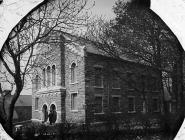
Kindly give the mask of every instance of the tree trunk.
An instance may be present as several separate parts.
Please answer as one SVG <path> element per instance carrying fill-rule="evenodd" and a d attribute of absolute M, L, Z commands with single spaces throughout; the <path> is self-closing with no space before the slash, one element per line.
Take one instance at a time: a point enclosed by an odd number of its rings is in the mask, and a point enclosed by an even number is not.
<path fill-rule="evenodd" d="M 22 90 L 22 81 L 19 81 L 17 78 L 16 80 L 16 88 L 15 93 L 14 93 L 10 104 L 8 108 L 7 119 L 4 125 L 3 126 L 5 130 L 9 135 L 13 137 L 13 121 L 12 123 L 13 119 L 13 115 L 15 106 L 15 104 Z"/>
<path fill-rule="evenodd" d="M 12 120 L 7 120 L 3 127 L 4 127 L 5 130 L 9 136 L 13 137 L 13 125 Z"/>

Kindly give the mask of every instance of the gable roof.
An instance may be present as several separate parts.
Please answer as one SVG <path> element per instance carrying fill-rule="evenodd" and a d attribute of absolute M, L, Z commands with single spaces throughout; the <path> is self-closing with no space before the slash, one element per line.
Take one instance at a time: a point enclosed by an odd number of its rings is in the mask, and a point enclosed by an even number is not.
<path fill-rule="evenodd" d="M 68 49 L 72 52 L 83 57 L 84 56 L 86 52 L 103 56 L 119 60 L 120 61 L 121 61 L 132 64 L 143 67 L 143 66 L 146 67 L 154 69 L 157 69 L 151 66 L 140 63 L 139 64 L 136 60 L 130 59 L 124 55 L 121 55 L 121 56 L 115 52 L 111 49 L 109 50 L 105 48 L 103 48 L 104 46 L 105 45 L 99 42 L 93 41 L 86 38 L 81 37 L 76 35 L 72 35 L 72 34 L 66 32 L 60 31 L 56 30 L 58 31 L 53 31 L 51 34 L 51 35 L 46 39 L 51 38 L 51 40 L 61 40 L 58 42 L 63 42 Z M 117 58 L 115 57 L 118 56 Z"/>
<path fill-rule="evenodd" d="M 117 54 L 117 52 L 114 52 L 114 50 L 110 48 L 110 50 L 108 50 L 105 46 L 104 48 L 104 44 L 98 43 L 100 42 L 92 41 L 91 40 L 81 37 L 80 37 L 66 33 L 63 33 L 62 31 L 61 36 L 63 36 L 64 37 L 66 41 L 64 42 L 70 42 L 67 45 L 68 48 L 75 53 L 79 54 L 79 55 L 83 56 L 86 54 L 83 52 L 87 52 L 93 54 L 104 56 L 110 58 L 112 58 L 116 60 L 131 64 L 143 67 L 152 69 L 156 69 L 157 70 L 156 68 L 151 66 L 140 63 L 139 64 L 136 60 L 130 59 L 123 54 L 121 55 Z"/>

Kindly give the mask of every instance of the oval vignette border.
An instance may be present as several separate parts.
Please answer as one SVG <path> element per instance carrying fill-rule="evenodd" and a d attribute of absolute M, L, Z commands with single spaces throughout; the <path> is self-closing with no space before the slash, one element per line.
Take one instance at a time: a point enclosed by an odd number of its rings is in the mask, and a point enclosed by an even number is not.
<path fill-rule="evenodd" d="M 153 2 L 150 2 L 150 5 L 150 9 L 160 17 L 169 27 L 176 36 L 179 41 L 181 44 L 184 50 L 185 50 L 185 31 L 181 30 L 178 30 L 177 26 L 182 27 L 181 23 L 178 20 L 175 25 L 173 20 L 173 24 L 171 21 L 174 17 L 174 15 L 168 14 L 168 16 L 164 17 L 164 14 L 161 14 L 161 12 L 167 14 L 164 11 L 167 9 L 164 9 L 164 5 L 161 6 L 162 11 L 158 10 L 161 8 L 157 7 L 156 3 L 162 0 L 152 0 L 150 1 L 154 1 L 157 2 L 153 5 Z M 175 136 L 175 140 L 183 140 L 184 137 L 183 136 L 185 133 L 185 122 L 183 122 L 181 127 L 178 132 L 176 138 Z M 12 138 L 10 138 L 3 128 L 1 124 L 0 125 L 0 140 L 12 140 Z M 174 7 L 170 7 L 172 8 L 176 8 L 171 11 L 175 10 L 180 11 L 180 8 L 182 8 L 182 7 L 178 7 L 175 2 L 174 6 L 175 5 Z M 181 0 L 178 0 L 180 4 L 182 2 L 184 3 L 183 6 L 185 7 L 185 1 Z M 185 23 L 185 14 L 184 12 L 184 17 L 180 17 L 182 18 L 184 19 L 178 19 L 181 20 Z M 169 3 L 173 1 L 174 3 L 174 0 L 168 0 Z M 3 46 L 0 46 L 0 51 L 2 47 Z M 1 0 L 0 0 L 1 2 L 3 1 Z M 151 6 L 155 6 L 153 7 L 151 7 Z M 35 7 L 31 8 L 34 9 L 34 8 Z M 3 42 L 2 44 L 4 44 Z M 158 5 L 159 7 L 159 4 Z M 168 18 L 170 19 L 167 19 Z"/>

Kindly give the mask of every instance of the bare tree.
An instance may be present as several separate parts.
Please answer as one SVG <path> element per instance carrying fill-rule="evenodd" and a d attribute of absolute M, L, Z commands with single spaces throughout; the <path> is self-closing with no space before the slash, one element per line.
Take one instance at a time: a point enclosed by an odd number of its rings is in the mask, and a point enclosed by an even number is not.
<path fill-rule="evenodd" d="M 11 77 L 15 86 L 15 90 L 12 94 L 12 98 L 10 104 L 8 108 L 8 114 L 3 111 L 0 115 L 0 122 L 8 133 L 8 134 L 12 135 L 12 122 L 14 107 L 17 100 L 25 84 L 26 78 L 28 75 L 32 73 L 32 69 L 35 63 L 34 63 L 36 56 L 36 47 L 40 44 L 48 44 L 50 43 L 47 37 L 56 30 L 58 30 L 61 32 L 78 33 L 78 29 L 85 25 L 88 18 L 85 7 L 87 7 L 87 0 L 53 0 L 49 1 L 37 9 L 21 20 L 18 24 L 12 31 L 4 45 L 0 53 L 0 59 L 2 62 L 5 69 Z M 5 89 L 1 89 L 2 94 L 3 92 Z M 2 95 L 4 97 L 3 93 Z"/>

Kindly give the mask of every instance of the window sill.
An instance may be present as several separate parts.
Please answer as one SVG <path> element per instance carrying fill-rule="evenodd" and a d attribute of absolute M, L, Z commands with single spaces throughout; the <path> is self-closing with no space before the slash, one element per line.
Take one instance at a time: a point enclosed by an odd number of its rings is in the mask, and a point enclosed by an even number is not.
<path fill-rule="evenodd" d="M 160 111 L 158 109 L 157 111 L 153 111 L 153 113 L 160 113 Z"/>
<path fill-rule="evenodd" d="M 161 92 L 158 90 L 152 90 L 152 92 Z"/>
<path fill-rule="evenodd" d="M 92 125 L 99 124 L 103 124 L 105 122 L 101 121 L 99 122 L 95 122 L 89 123 Z"/>
<path fill-rule="evenodd" d="M 121 114 L 123 112 L 111 112 L 114 114 Z"/>
<path fill-rule="evenodd" d="M 71 110 L 71 112 L 76 113 L 79 111 L 77 110 Z"/>
<path fill-rule="evenodd" d="M 112 87 L 112 89 L 119 90 L 122 88 L 118 88 Z"/>
<path fill-rule="evenodd" d="M 136 113 L 136 111 L 128 111 L 128 113 L 132 114 Z"/>
<path fill-rule="evenodd" d="M 79 82 L 75 82 L 71 83 L 68 84 L 72 85 L 79 84 L 77 83 Z"/>
<path fill-rule="evenodd" d="M 103 88 L 105 87 L 101 86 L 94 86 L 94 88 L 104 89 Z"/>
<path fill-rule="evenodd" d="M 100 113 L 94 113 L 94 115 L 104 115 L 106 113 L 102 112 Z"/>
<path fill-rule="evenodd" d="M 34 110 L 37 112 L 40 110 L 36 109 Z"/>
<path fill-rule="evenodd" d="M 134 89 L 128 89 L 128 91 L 134 91 Z"/>

